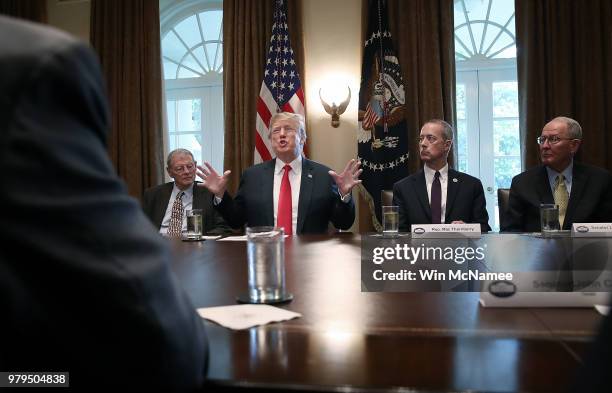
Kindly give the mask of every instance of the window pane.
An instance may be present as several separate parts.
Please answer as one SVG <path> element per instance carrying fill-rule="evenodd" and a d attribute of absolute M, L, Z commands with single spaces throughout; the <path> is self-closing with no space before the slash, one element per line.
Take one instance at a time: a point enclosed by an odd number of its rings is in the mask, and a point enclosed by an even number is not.
<path fill-rule="evenodd" d="M 514 2 L 506 0 L 493 0 L 492 7 L 491 6 L 492 11 L 489 19 L 503 26 L 507 23 L 509 18 L 514 15 Z M 514 27 L 514 23 L 510 23 L 507 28 L 509 29 Z"/>
<path fill-rule="evenodd" d="M 220 36 L 222 19 L 222 11 L 210 11 L 204 12 L 199 14 L 201 22 L 205 40 L 218 40 Z"/>
<path fill-rule="evenodd" d="M 455 30 L 455 37 L 460 40 L 464 44 L 467 49 L 460 45 L 459 45 L 454 48 L 467 56 L 465 57 L 471 57 L 473 54 L 473 48 L 470 37 L 469 32 L 467 27 L 462 27 L 462 28 Z"/>
<path fill-rule="evenodd" d="M 195 55 L 200 62 L 205 68 L 205 72 L 211 71 L 210 70 L 210 66 L 207 60 L 205 55 L 203 46 L 199 46 L 193 51 Z"/>
<path fill-rule="evenodd" d="M 183 67 L 180 67 L 179 71 L 178 78 L 197 78 L 201 76 L 201 74 L 197 74 Z"/>
<path fill-rule="evenodd" d="M 492 87 L 493 99 L 493 113 L 494 117 L 519 117 L 518 106 L 518 87 L 516 81 L 509 81 L 507 82 L 494 82 Z"/>
<path fill-rule="evenodd" d="M 181 38 L 187 45 L 190 48 L 192 48 L 201 42 L 201 38 L 195 15 L 193 15 L 180 22 L 175 28 L 175 30 Z"/>
<path fill-rule="evenodd" d="M 167 100 L 167 108 L 168 128 L 170 132 L 171 132 L 175 131 L 176 117 L 175 109 L 175 105 L 176 101 L 174 100 Z"/>
<path fill-rule="evenodd" d="M 463 172 L 467 172 L 467 144 L 467 133 L 466 120 L 457 120 L 457 143 L 458 157 L 459 171 Z"/>
<path fill-rule="evenodd" d="M 494 154 L 496 157 L 503 156 L 520 156 L 519 127 L 518 119 L 513 120 L 494 120 Z"/>
<path fill-rule="evenodd" d="M 178 120 L 178 131 L 201 131 L 201 119 L 200 115 L 201 101 L 200 99 L 194 99 L 192 100 L 178 100 L 178 114 L 177 112 Z"/>
<path fill-rule="evenodd" d="M 224 45 L 220 44 L 218 46 L 218 52 L 216 56 L 215 69 L 216 71 L 220 72 L 221 68 L 222 70 L 223 52 L 223 46 Z"/>
<path fill-rule="evenodd" d="M 179 63 L 181 59 L 187 50 L 177 37 L 173 31 L 169 31 L 165 36 L 162 41 L 162 50 L 163 56 L 167 57 Z"/>
<path fill-rule="evenodd" d="M 457 84 L 456 87 L 456 98 L 457 114 L 457 118 L 460 119 L 464 119 L 466 118 L 466 114 L 465 110 L 466 108 L 465 95 L 465 84 Z"/>
<path fill-rule="evenodd" d="M 164 79 L 175 79 L 176 77 L 177 66 L 175 63 L 165 60 L 163 63 L 164 75 Z"/>
<path fill-rule="evenodd" d="M 192 70 L 192 72 L 200 72 L 203 74 L 199 76 L 201 76 L 204 74 L 204 70 L 202 68 L 191 54 L 189 54 L 184 59 L 182 64 Z"/>
<path fill-rule="evenodd" d="M 521 172 L 520 157 L 499 157 L 494 159 L 495 177 L 495 193 L 498 188 L 510 188 L 512 178 L 517 174 Z"/>
<path fill-rule="evenodd" d="M 469 19 L 473 21 L 478 20 L 486 20 L 487 10 L 489 5 L 489 1 L 479 0 L 463 0 L 467 11 L 468 11 L 468 15 Z"/>
<path fill-rule="evenodd" d="M 202 150 L 201 141 L 198 135 L 192 134 L 182 134 L 178 136 L 178 147 L 187 149 L 191 151 L 196 161 L 202 163 Z"/>

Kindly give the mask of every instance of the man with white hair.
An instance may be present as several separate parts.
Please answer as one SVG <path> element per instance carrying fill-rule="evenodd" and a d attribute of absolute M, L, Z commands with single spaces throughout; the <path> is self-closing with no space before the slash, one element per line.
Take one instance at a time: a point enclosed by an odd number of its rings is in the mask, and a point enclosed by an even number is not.
<path fill-rule="evenodd" d="M 306 137 L 303 115 L 282 112 L 274 115 L 270 121 L 269 139 L 276 158 L 246 169 L 242 176 L 236 196 L 232 198 L 226 190 L 230 170 L 219 175 L 208 162 L 198 168 L 198 176 L 203 179 L 203 184 L 214 196 L 216 207 L 231 227 L 238 228 L 244 226 L 282 226 L 287 234 L 326 233 L 330 221 L 337 229 L 347 229 L 352 225 L 355 215 L 354 205 L 351 195 L 352 188 L 361 182 L 357 177 L 361 174 L 357 160 L 350 160 L 342 172 L 338 174 L 327 167 L 303 157 L 302 153 Z"/>
<path fill-rule="evenodd" d="M 528 170 L 514 177 L 511 186 L 506 222 L 500 230 L 505 231 L 531 232 L 540 231 L 540 204 L 555 204 L 559 206 L 559 220 L 561 229 L 570 229 L 573 222 L 612 222 L 612 176 L 607 170 L 578 163 L 573 158 L 582 143 L 582 128 L 576 120 L 566 117 L 556 117 L 545 125 L 537 140 L 542 165 Z"/>

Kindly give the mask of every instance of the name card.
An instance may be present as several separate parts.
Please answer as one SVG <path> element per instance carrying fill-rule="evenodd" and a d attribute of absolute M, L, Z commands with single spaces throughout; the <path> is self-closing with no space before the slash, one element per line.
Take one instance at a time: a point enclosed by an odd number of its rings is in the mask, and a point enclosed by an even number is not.
<path fill-rule="evenodd" d="M 411 233 L 413 238 L 479 238 L 481 235 L 481 228 L 480 224 L 416 224 L 411 226 Z"/>
<path fill-rule="evenodd" d="M 573 223 L 571 233 L 572 237 L 612 237 L 612 223 Z"/>

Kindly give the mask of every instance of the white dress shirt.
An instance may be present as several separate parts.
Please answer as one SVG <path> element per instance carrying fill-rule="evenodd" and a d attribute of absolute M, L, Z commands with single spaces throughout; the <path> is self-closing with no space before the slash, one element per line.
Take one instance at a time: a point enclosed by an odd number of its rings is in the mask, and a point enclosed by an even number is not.
<path fill-rule="evenodd" d="M 160 233 L 165 235 L 167 234 L 171 216 L 172 212 L 172 207 L 176 198 L 176 197 L 181 190 L 174 184 L 172 192 L 159 230 Z M 193 203 L 193 185 L 184 190 L 183 189 L 184 194 L 182 198 L 183 209 L 182 226 L 183 231 L 187 229 L 186 216 L 186 211 L 192 209 Z"/>
<path fill-rule="evenodd" d="M 289 181 L 291 186 L 292 198 L 292 233 L 297 234 L 298 205 L 299 201 L 299 196 L 301 184 L 302 164 L 302 158 L 300 154 L 298 157 L 289 164 L 292 168 L 289 174 Z M 281 160 L 277 158 L 276 161 L 274 170 L 273 199 L 274 223 L 278 226 L 278 204 L 282 179 L 284 174 L 284 167 L 286 164 Z"/>
<path fill-rule="evenodd" d="M 440 174 L 439 178 L 441 186 L 441 223 L 445 223 L 445 214 L 447 195 L 448 173 L 448 163 L 444 167 L 439 170 Z M 430 168 L 425 164 L 424 169 L 425 178 L 427 189 L 428 199 L 431 206 L 431 190 L 435 175 L 436 171 Z"/>

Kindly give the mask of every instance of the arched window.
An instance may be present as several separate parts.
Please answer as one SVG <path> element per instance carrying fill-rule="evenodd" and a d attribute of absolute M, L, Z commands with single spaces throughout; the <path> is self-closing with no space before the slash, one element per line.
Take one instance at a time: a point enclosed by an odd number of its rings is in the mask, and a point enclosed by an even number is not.
<path fill-rule="evenodd" d="M 171 1 L 160 0 L 161 42 L 168 127 L 165 144 L 167 152 L 177 148 L 185 148 L 191 151 L 198 162 L 208 161 L 218 170 L 223 170 L 223 142 L 224 138 L 223 115 L 223 74 L 222 3 L 218 1 L 193 0 Z"/>
<path fill-rule="evenodd" d="M 499 217 L 497 201 L 497 188 L 509 188 L 512 177 L 521 172 L 519 133 L 518 90 L 516 67 L 516 52 L 514 2 L 505 0 L 454 0 L 455 57 L 457 73 L 456 97 L 457 111 L 457 141 L 459 170 L 480 178 L 484 186 L 490 225 L 496 231 L 499 227 Z"/>

